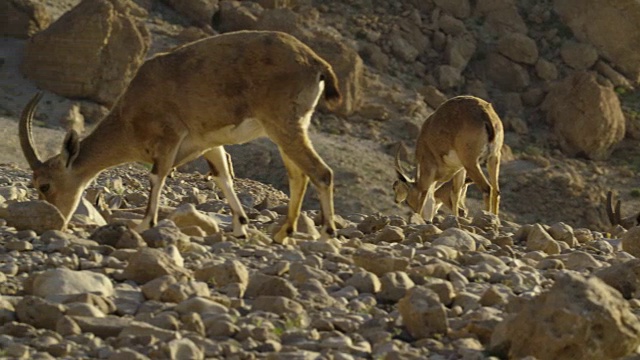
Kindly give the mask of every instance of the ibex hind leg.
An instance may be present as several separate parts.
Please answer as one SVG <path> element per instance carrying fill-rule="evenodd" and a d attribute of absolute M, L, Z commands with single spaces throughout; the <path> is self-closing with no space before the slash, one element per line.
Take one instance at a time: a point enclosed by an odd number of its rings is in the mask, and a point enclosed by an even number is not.
<path fill-rule="evenodd" d="M 451 203 L 452 207 L 451 209 L 452 213 L 456 216 L 466 216 L 466 208 L 465 204 L 466 190 L 465 184 L 466 172 L 463 168 L 454 175 L 452 180 Z"/>
<path fill-rule="evenodd" d="M 487 167 L 489 175 L 489 180 L 491 184 L 490 211 L 496 215 L 499 215 L 500 195 L 499 179 L 500 167 L 500 156 L 490 156 L 487 161 Z"/>
<path fill-rule="evenodd" d="M 278 146 L 289 162 L 293 163 L 299 170 L 302 174 L 306 175 L 317 190 L 321 205 L 323 224 L 321 235 L 325 239 L 335 237 L 333 194 L 333 172 L 324 162 L 319 156 L 313 148 L 310 142 L 305 128 L 299 127 L 295 132 L 286 134 L 270 134 L 270 136 Z M 300 179 L 292 179 L 290 174 L 289 182 L 297 182 L 296 188 L 299 195 L 295 195 L 296 199 L 296 203 L 293 202 L 293 193 L 289 208 L 289 215 L 285 226 L 292 226 L 293 214 L 297 220 L 299 214 L 300 204 L 304 195 L 304 191 L 302 191 L 302 183 Z M 283 235 L 282 230 L 278 233 L 278 237 Z"/>
<path fill-rule="evenodd" d="M 280 149 L 282 158 L 288 173 L 290 192 L 290 202 L 286 220 L 281 229 L 276 234 L 274 238 L 276 242 L 280 243 L 284 242 L 286 238 L 292 235 L 297 229 L 297 223 L 301 209 L 303 200 L 308 184 L 309 179 L 293 160 L 290 159 L 284 151 Z"/>
<path fill-rule="evenodd" d="M 247 233 L 248 217 L 244 211 L 235 191 L 233 185 L 232 174 L 233 172 L 231 163 L 223 147 L 219 146 L 211 149 L 203 154 L 209 165 L 213 178 L 217 185 L 222 191 L 229 204 L 233 215 L 232 226 L 233 224 L 233 236 L 240 238 L 247 238 Z"/>

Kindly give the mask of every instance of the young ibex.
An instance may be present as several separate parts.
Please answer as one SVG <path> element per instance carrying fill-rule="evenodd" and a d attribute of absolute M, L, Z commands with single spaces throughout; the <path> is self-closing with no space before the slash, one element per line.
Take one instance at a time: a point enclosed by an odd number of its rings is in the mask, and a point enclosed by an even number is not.
<path fill-rule="evenodd" d="M 438 183 L 445 183 L 451 180 L 451 189 L 449 201 L 453 214 L 458 215 L 466 187 L 465 179 L 467 175 L 482 191 L 486 209 L 497 215 L 499 211 L 499 186 L 498 181 L 501 151 L 504 137 L 502 123 L 490 103 L 472 96 L 460 96 L 450 99 L 438 107 L 434 113 L 423 123 L 416 147 L 416 180 L 412 180 L 400 167 L 398 153 L 396 157 L 395 167 L 398 178 L 393 185 L 396 203 L 405 201 L 414 212 L 421 214 L 426 221 L 433 221 L 438 205 L 435 195 Z M 487 180 L 480 167 L 486 159 L 490 181 Z"/>
<path fill-rule="evenodd" d="M 242 31 L 207 38 L 180 47 L 170 52 L 155 56 L 144 63 L 109 113 L 85 139 L 81 140 L 75 131 L 69 131 L 64 140 L 61 153 L 44 162 L 38 157 L 31 136 L 31 123 L 40 95 L 35 95 L 23 111 L 19 131 L 22 149 L 33 171 L 33 184 L 43 198 L 56 206 L 68 221 L 75 209 L 85 188 L 102 170 L 124 163 L 139 161 L 152 164 L 150 176 L 151 189 L 146 213 L 138 230 L 156 225 L 160 195 L 166 178 L 174 167 L 203 155 L 211 165 L 214 177 L 228 201 L 233 213 L 233 235 L 246 236 L 248 219 L 234 191 L 223 145 L 244 143 L 265 135 L 278 146 L 289 176 L 290 202 L 286 220 L 274 238 L 280 243 L 295 231 L 303 197 L 309 180 L 317 187 L 323 216 L 323 237 L 334 236 L 333 173 L 312 147 L 307 133 L 312 114 L 322 93 L 329 109 L 337 106 L 341 100 L 336 76 L 329 64 L 299 40 L 285 33 L 261 31 Z"/>

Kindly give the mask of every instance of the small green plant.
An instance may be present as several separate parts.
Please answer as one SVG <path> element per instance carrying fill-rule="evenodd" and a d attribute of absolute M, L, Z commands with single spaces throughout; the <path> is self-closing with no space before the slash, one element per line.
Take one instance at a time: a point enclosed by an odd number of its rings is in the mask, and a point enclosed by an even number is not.
<path fill-rule="evenodd" d="M 615 93 L 621 96 L 626 94 L 627 92 L 627 88 L 619 86 L 618 86 L 614 88 Z"/>
<path fill-rule="evenodd" d="M 640 188 L 635 188 L 630 191 L 630 195 L 635 198 L 640 198 Z"/>

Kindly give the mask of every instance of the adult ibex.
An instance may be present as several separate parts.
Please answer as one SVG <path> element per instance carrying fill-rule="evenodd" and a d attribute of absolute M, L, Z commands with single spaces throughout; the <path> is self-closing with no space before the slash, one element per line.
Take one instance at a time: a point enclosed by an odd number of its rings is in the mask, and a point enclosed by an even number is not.
<path fill-rule="evenodd" d="M 68 222 L 77 205 L 84 189 L 102 170 L 127 162 L 143 162 L 152 164 L 150 176 L 151 189 L 146 213 L 138 230 L 156 225 L 159 200 L 166 177 L 174 167 L 203 155 L 211 165 L 214 177 L 228 201 L 233 213 L 233 235 L 246 236 L 248 219 L 234 191 L 223 145 L 243 143 L 265 135 L 278 146 L 289 175 L 290 203 L 286 220 L 274 237 L 280 243 L 295 231 L 303 198 L 309 179 L 317 187 L 323 216 L 323 237 L 334 236 L 333 173 L 312 147 L 307 131 L 314 110 L 322 94 L 329 108 L 337 106 L 341 100 L 337 79 L 330 65 L 299 40 L 285 33 L 261 31 L 243 31 L 206 38 L 180 47 L 170 52 L 157 55 L 144 63 L 107 116 L 82 141 L 74 130 L 69 131 L 64 140 L 61 153 L 44 162 L 40 160 L 34 147 L 31 134 L 31 123 L 40 95 L 34 96 L 22 113 L 19 130 L 22 149 L 33 171 L 33 184 L 43 198 L 56 206 Z"/>
<path fill-rule="evenodd" d="M 447 190 L 450 196 L 451 211 L 455 214 L 459 214 L 467 184 L 465 180 L 467 176 L 479 187 L 483 194 L 486 210 L 498 215 L 500 194 L 498 182 L 501 152 L 504 137 L 502 123 L 490 103 L 472 96 L 459 96 L 448 100 L 438 107 L 434 113 L 429 116 L 422 126 L 416 145 L 416 180 L 405 174 L 399 162 L 399 153 L 396 154 L 395 168 L 398 178 L 393 185 L 396 203 L 405 201 L 413 211 L 422 215 L 425 220 L 431 222 L 436 212 L 438 203 L 435 194 L 439 184 L 451 181 L 451 191 Z M 486 160 L 490 181 L 487 180 L 479 166 Z"/>

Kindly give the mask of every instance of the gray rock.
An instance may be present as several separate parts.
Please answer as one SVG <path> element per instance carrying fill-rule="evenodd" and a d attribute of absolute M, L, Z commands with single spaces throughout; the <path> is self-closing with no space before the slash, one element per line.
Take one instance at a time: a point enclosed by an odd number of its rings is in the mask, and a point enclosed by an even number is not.
<path fill-rule="evenodd" d="M 26 289 L 30 294 L 41 297 L 53 297 L 61 295 L 72 295 L 77 294 L 92 293 L 105 296 L 113 296 L 114 290 L 111 280 L 106 276 L 102 274 L 90 271 L 76 271 L 65 268 L 49 270 L 39 274 L 33 275 L 29 280 L 30 285 Z"/>
<path fill-rule="evenodd" d="M 400 299 L 398 303 L 398 309 L 402 318 L 403 323 L 413 338 L 419 339 L 426 338 L 435 334 L 447 334 L 449 330 L 449 324 L 444 305 L 440 303 L 438 295 L 430 289 L 422 287 L 415 287 L 408 290 L 405 296 Z"/>
<path fill-rule="evenodd" d="M 62 215 L 56 207 L 50 203 L 43 200 L 35 200 L 31 201 L 19 202 L 10 203 L 7 208 L 0 208 L 0 218 L 4 218 L 10 226 L 12 226 L 19 230 L 32 230 L 39 234 L 49 230 L 62 230 L 65 224 L 65 220 Z"/>
<path fill-rule="evenodd" d="M 289 280 L 277 276 L 265 275 L 260 273 L 256 273 L 250 276 L 248 285 L 245 293 L 245 297 L 250 298 L 254 298 L 260 296 L 282 296 L 287 298 L 294 299 L 298 296 L 298 291 Z"/>
<path fill-rule="evenodd" d="M 176 226 L 180 228 L 192 226 L 197 226 L 203 230 L 207 235 L 211 235 L 220 231 L 217 221 L 213 218 L 206 215 L 197 210 L 193 204 L 185 203 L 178 207 L 169 217 L 176 225 Z"/>
<path fill-rule="evenodd" d="M 398 271 L 387 273 L 381 277 L 381 289 L 377 296 L 378 300 L 389 302 L 396 302 L 405 296 L 408 290 L 414 287 L 414 283 L 405 272 Z"/>
<path fill-rule="evenodd" d="M 527 302 L 520 309 L 498 325 L 491 338 L 491 347 L 496 350 L 500 349 L 500 355 L 512 358 L 521 358 L 527 356 L 533 356 L 540 359 L 615 358 L 623 357 L 634 352 L 640 342 L 637 335 L 640 330 L 640 322 L 632 312 L 628 304 L 619 293 L 596 277 L 588 279 L 578 275 L 567 273 L 559 278 L 550 290 Z M 599 342 L 592 341 L 594 332 L 599 334 Z M 570 332 L 573 336 L 556 336 Z"/>
<path fill-rule="evenodd" d="M 190 240 L 188 236 L 181 232 L 179 228 L 174 225 L 172 221 L 165 220 L 154 227 L 144 231 L 141 235 L 142 237 L 149 246 L 153 248 L 165 248 L 168 246 L 173 245 L 177 247 L 179 251 L 184 252 L 188 251 L 190 247 Z"/>
<path fill-rule="evenodd" d="M 190 271 L 176 265 L 169 255 L 162 251 L 157 249 L 147 248 L 143 248 L 130 257 L 129 262 L 122 275 L 123 278 L 142 284 L 164 275 L 173 275 L 177 280 L 191 278 L 192 275 Z"/>
<path fill-rule="evenodd" d="M 194 275 L 195 279 L 209 283 L 211 283 L 218 287 L 223 287 L 232 283 L 238 283 L 245 287 L 249 284 L 249 274 L 247 268 L 240 262 L 236 260 L 227 260 L 221 263 L 213 262 L 204 265 L 200 268 L 194 271 Z"/>

